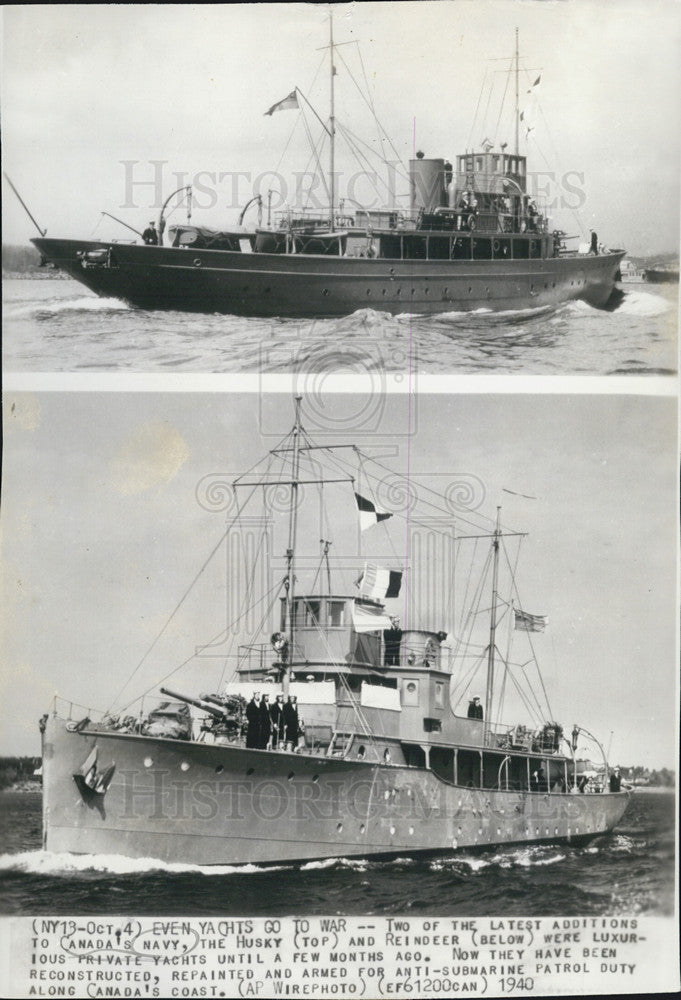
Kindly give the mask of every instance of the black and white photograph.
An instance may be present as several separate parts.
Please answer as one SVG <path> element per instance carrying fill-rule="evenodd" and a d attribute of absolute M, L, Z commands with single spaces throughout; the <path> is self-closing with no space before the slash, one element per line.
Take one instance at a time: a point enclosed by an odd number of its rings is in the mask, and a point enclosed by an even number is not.
<path fill-rule="evenodd" d="M 3 233 L 0 762 L 0 995 L 9 997 L 338 998 L 618 996 L 679 991 L 678 804 L 679 728 L 679 253 L 681 221 L 681 7 L 678 0 L 364 0 L 355 3 L 19 4 L 2 7 Z"/>
<path fill-rule="evenodd" d="M 374 343 L 389 344 L 388 366 L 429 372 L 624 375 L 673 374 L 676 370 L 679 252 L 680 18 L 675 0 L 571 0 L 557 3 L 487 0 L 479 2 L 175 5 L 28 5 L 4 8 L 3 167 L 6 368 L 13 371 L 284 372 L 302 368 L 330 339 L 386 365 Z"/>
<path fill-rule="evenodd" d="M 13 627 L 5 647 L 7 737 L 26 761 L 41 741 L 42 806 L 32 773 L 5 795 L 4 907 L 9 913 L 284 917 L 294 915 L 565 916 L 660 916 L 673 925 L 676 716 L 675 550 L 667 543 L 674 529 L 676 402 L 673 396 L 321 394 L 307 379 L 299 393 L 18 393 L 7 396 L 3 565 Z"/>

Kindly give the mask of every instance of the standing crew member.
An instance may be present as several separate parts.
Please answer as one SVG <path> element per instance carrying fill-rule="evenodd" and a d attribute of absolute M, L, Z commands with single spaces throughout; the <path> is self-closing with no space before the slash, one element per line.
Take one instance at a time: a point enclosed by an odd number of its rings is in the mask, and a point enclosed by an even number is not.
<path fill-rule="evenodd" d="M 246 708 L 247 727 L 246 744 L 246 748 L 259 748 L 260 742 L 260 695 L 256 691 Z"/>
<path fill-rule="evenodd" d="M 483 708 L 480 702 L 479 696 L 474 696 L 469 703 L 467 714 L 468 718 L 479 719 L 483 719 Z"/>
<path fill-rule="evenodd" d="M 276 701 L 270 708 L 270 716 L 272 731 L 272 748 L 277 748 L 278 744 L 284 742 L 284 722 L 283 717 L 284 701 L 283 703 L 284 696 L 280 694 L 276 696 Z"/>
<path fill-rule="evenodd" d="M 294 695 L 290 695 L 283 708 L 283 717 L 285 732 L 286 748 L 293 750 L 297 748 L 299 733 L 299 722 L 297 706 L 297 697 Z"/>
<path fill-rule="evenodd" d="M 149 226 L 143 231 L 142 237 L 146 245 L 158 245 L 158 234 L 153 220 L 149 222 Z"/>
<path fill-rule="evenodd" d="M 259 745 L 260 749 L 267 749 L 270 742 L 271 728 L 270 707 L 268 702 L 269 698 L 269 694 L 263 694 L 259 709 L 259 720 L 260 724 L 259 735 Z"/>

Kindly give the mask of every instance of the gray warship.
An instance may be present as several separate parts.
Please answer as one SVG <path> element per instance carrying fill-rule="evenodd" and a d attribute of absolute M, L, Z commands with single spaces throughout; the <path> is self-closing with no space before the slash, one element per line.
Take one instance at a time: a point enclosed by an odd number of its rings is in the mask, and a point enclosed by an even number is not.
<path fill-rule="evenodd" d="M 470 644 L 440 630 L 402 625 L 385 610 L 401 589 L 401 571 L 366 563 L 352 587 L 335 590 L 327 538 L 313 582 L 305 587 L 297 547 L 300 530 L 309 526 L 302 505 L 303 490 L 331 487 L 347 494 L 365 531 L 392 517 L 362 480 L 362 492 L 343 450 L 335 441 L 314 443 L 301 422 L 301 397 L 295 399 L 295 426 L 268 457 L 279 464 L 234 479 L 233 490 L 287 492 L 287 510 L 278 509 L 286 542 L 269 618 L 239 647 L 235 671 L 216 691 L 186 694 L 178 681 L 161 689 L 154 708 L 102 715 L 57 700 L 42 721 L 44 848 L 51 852 L 124 856 L 203 866 L 300 862 L 341 857 L 390 856 L 559 841 L 582 842 L 614 829 L 630 799 L 612 780 L 604 752 L 599 785 L 588 788 L 579 752 L 586 739 L 600 745 L 582 726 L 567 732 L 549 715 L 502 720 L 503 692 L 513 679 L 509 659 L 498 652 L 497 630 L 504 618 L 524 637 L 544 630 L 545 619 L 501 598 L 502 553 L 510 532 L 497 514 L 483 540 L 489 547 L 484 580 L 476 589 L 479 606 L 489 617 L 487 642 L 476 659 L 483 696 L 459 712 L 453 693 L 470 688 Z M 260 693 L 259 724 L 252 713 L 255 692 Z M 289 716 L 278 722 L 276 705 Z"/>

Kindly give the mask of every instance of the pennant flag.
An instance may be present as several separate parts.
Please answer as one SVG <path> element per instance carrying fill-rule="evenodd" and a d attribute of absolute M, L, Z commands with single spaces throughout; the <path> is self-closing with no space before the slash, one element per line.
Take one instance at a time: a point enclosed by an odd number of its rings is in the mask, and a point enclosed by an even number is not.
<path fill-rule="evenodd" d="M 514 608 L 515 620 L 515 629 L 530 632 L 543 632 L 548 622 L 548 617 L 541 615 L 534 615 L 515 609 Z"/>
<path fill-rule="evenodd" d="M 532 92 L 535 88 L 539 86 L 541 79 L 541 75 L 539 75 L 528 90 L 527 89 L 527 93 L 532 93 Z"/>
<path fill-rule="evenodd" d="M 264 113 L 264 116 L 271 116 L 274 112 L 283 110 L 300 108 L 297 97 L 297 91 L 294 89 L 289 95 L 269 108 L 269 110 Z"/>
<path fill-rule="evenodd" d="M 395 598 L 400 595 L 402 572 L 381 568 L 374 564 L 366 563 L 359 581 L 360 593 L 364 596 L 377 599 Z"/>
<path fill-rule="evenodd" d="M 371 501 L 363 497 L 355 492 L 355 496 L 360 518 L 360 528 L 363 531 L 375 524 L 387 519 L 393 515 L 389 512 L 379 511 Z"/>
<path fill-rule="evenodd" d="M 390 616 L 381 608 L 363 604 L 359 604 L 354 600 L 352 613 L 354 630 L 359 633 L 373 631 L 391 629 L 392 627 Z"/>

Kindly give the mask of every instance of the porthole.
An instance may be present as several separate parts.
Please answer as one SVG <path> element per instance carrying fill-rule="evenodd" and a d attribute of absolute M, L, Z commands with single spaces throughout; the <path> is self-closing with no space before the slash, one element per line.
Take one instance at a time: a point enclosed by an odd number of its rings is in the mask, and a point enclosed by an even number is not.
<path fill-rule="evenodd" d="M 215 768 L 215 774 L 219 774 L 223 773 L 224 769 L 223 765 L 217 765 Z"/>
<path fill-rule="evenodd" d="M 385 296 L 386 294 L 386 289 L 382 289 L 382 295 Z"/>
<path fill-rule="evenodd" d="M 193 262 L 194 266 L 196 267 L 200 267 L 202 262 L 201 263 L 201 259 L 197 258 L 195 258 Z"/>
<path fill-rule="evenodd" d="M 452 847 L 453 849 L 457 849 L 458 845 L 458 841 L 457 838 L 453 838 L 452 841 Z"/>
<path fill-rule="evenodd" d="M 365 824 L 361 824 L 359 829 L 361 834 L 364 834 L 366 829 Z"/>
<path fill-rule="evenodd" d="M 399 296 L 401 295 L 401 288 L 397 288 L 395 292 L 396 295 Z"/>
<path fill-rule="evenodd" d="M 312 781 L 314 783 L 318 783 L 319 779 L 319 775 L 315 774 L 314 776 L 313 774 Z"/>
<path fill-rule="evenodd" d="M 254 772 L 254 768 L 252 767 L 246 771 L 246 775 L 249 776 L 253 774 Z"/>
<path fill-rule="evenodd" d="M 366 293 L 368 297 L 369 296 L 371 295 L 371 290 L 369 289 L 368 288 Z"/>
<path fill-rule="evenodd" d="M 411 826 L 409 828 L 409 835 L 412 836 L 414 835 L 414 828 L 415 827 Z"/>
<path fill-rule="evenodd" d="M 395 835 L 396 829 L 394 826 L 391 826 L 390 829 L 390 835 L 391 837 Z"/>
<path fill-rule="evenodd" d="M 341 833 L 343 829 L 343 824 L 344 823 L 340 822 L 337 824 L 337 828 L 336 828 L 338 833 Z"/>
<path fill-rule="evenodd" d="M 329 294 L 329 289 L 325 288 L 324 290 L 323 288 L 322 295 L 324 296 L 328 296 Z"/>
<path fill-rule="evenodd" d="M 386 789 L 384 793 L 384 799 L 387 801 L 390 797 L 390 790 L 388 789 Z"/>
<path fill-rule="evenodd" d="M 144 760 L 144 765 L 147 769 L 148 768 L 152 766 L 153 762 L 152 758 L 148 757 L 147 756 Z"/>
<path fill-rule="evenodd" d="M 468 293 L 471 294 L 472 292 L 472 286 L 468 286 Z"/>
<path fill-rule="evenodd" d="M 287 780 L 290 781 L 294 778 L 294 772 L 290 771 L 287 776 Z"/>
<path fill-rule="evenodd" d="M 182 761 L 180 765 L 180 769 L 184 772 L 188 771 L 190 767 L 190 764 L 186 761 Z"/>

